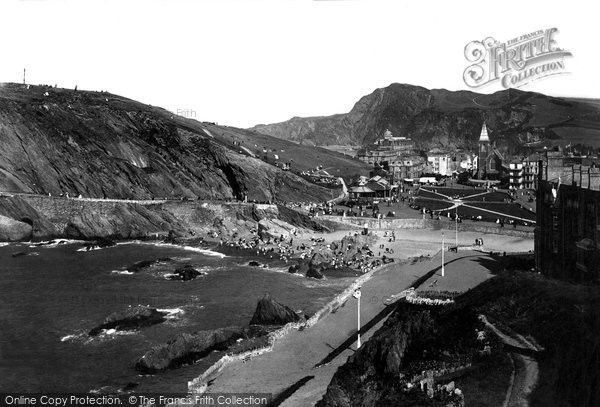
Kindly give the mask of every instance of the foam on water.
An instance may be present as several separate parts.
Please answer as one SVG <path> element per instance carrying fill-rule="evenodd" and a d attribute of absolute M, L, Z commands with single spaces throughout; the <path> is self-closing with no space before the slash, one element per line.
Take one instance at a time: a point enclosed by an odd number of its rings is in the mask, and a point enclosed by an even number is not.
<path fill-rule="evenodd" d="M 68 239 L 53 239 L 53 240 L 37 242 L 35 243 L 29 243 L 29 247 L 41 247 L 52 248 L 69 244 L 79 244 L 84 242 L 80 240 Z"/>
<path fill-rule="evenodd" d="M 125 242 L 120 242 L 116 245 L 136 244 L 145 245 L 150 245 L 154 246 L 163 247 L 176 248 L 194 252 L 209 256 L 224 258 L 229 257 L 225 255 L 225 254 L 206 249 L 196 247 L 188 246 L 183 246 L 175 244 L 167 243 L 147 242 L 136 240 Z"/>
<path fill-rule="evenodd" d="M 108 248 L 112 247 L 111 246 L 105 247 L 95 246 L 91 245 L 93 246 L 87 246 L 80 248 L 75 251 L 80 252 L 84 252 L 100 250 Z"/>
<path fill-rule="evenodd" d="M 92 337 L 85 331 L 72 334 L 61 337 L 60 342 L 81 342 L 85 344 L 106 340 L 110 340 L 121 336 L 125 336 L 134 335 L 138 332 L 134 330 L 122 330 L 122 331 L 114 329 L 102 329 L 100 333 L 96 336 Z"/>
<path fill-rule="evenodd" d="M 170 308 L 165 309 L 157 309 L 158 312 L 168 313 L 165 317 L 166 319 L 171 320 L 178 319 L 180 316 L 185 314 L 184 310 L 180 308 Z"/>
<path fill-rule="evenodd" d="M 110 272 L 114 274 L 125 275 L 132 275 L 136 273 L 132 272 L 131 272 L 127 270 L 113 270 Z"/>

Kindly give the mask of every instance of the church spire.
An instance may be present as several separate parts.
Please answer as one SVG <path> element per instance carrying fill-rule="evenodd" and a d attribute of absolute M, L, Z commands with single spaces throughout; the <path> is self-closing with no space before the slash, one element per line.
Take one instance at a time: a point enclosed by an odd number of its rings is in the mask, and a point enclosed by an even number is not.
<path fill-rule="evenodd" d="M 481 132 L 479 140 L 481 142 L 488 142 L 491 140 L 489 140 L 487 128 L 485 123 L 484 121 Z"/>

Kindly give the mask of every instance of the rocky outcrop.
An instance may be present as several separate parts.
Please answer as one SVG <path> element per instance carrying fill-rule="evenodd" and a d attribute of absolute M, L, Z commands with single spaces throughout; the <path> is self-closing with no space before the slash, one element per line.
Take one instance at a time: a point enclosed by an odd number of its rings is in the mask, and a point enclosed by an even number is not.
<path fill-rule="evenodd" d="M 37 256 L 39 255 L 39 252 L 24 252 L 20 251 L 22 252 L 16 252 L 12 254 L 12 257 L 16 258 L 20 257 Z"/>
<path fill-rule="evenodd" d="M 116 246 L 116 244 L 113 240 L 106 238 L 102 238 L 94 242 L 84 245 L 83 250 L 88 251 L 112 247 Z"/>
<path fill-rule="evenodd" d="M 441 351 L 437 347 L 434 351 L 430 347 L 436 334 L 436 319 L 429 309 L 401 303 L 395 311 L 369 341 L 347 360 L 345 365 L 341 366 L 333 377 L 323 398 L 317 403 L 317 407 L 338 406 L 389 405 L 450 406 L 465 406 L 461 396 L 444 392 L 433 397 L 412 385 L 413 375 L 422 373 L 411 365 L 422 356 Z M 433 361 L 429 364 L 434 365 Z"/>
<path fill-rule="evenodd" d="M 558 139 L 562 133 L 567 141 L 570 134 L 583 133 L 590 134 L 587 144 L 596 145 L 596 129 L 600 120 L 599 108 L 593 101 L 560 99 L 539 94 L 511 89 L 488 95 L 465 91 L 449 91 L 442 89 L 429 90 L 422 87 L 396 83 L 384 88 L 378 89 L 358 101 L 350 112 L 331 116 L 301 118 L 295 117 L 286 122 L 255 126 L 253 130 L 269 135 L 312 145 L 370 145 L 388 129 L 395 135 L 413 139 L 418 147 L 425 151 L 436 147 L 454 150 L 458 148 L 476 148 L 482 124 L 486 120 L 493 139 L 501 150 L 515 151 L 527 143 Z"/>
<path fill-rule="evenodd" d="M 297 322 L 301 320 L 301 317 L 295 312 L 288 307 L 277 302 L 268 295 L 267 293 L 262 299 L 258 301 L 257 307 L 253 316 L 250 322 L 250 325 L 284 325 L 291 322 Z"/>
<path fill-rule="evenodd" d="M 0 196 L 0 240 L 5 241 L 11 241 L 32 240 L 36 241 L 47 240 L 58 235 L 57 231 L 53 224 L 45 218 L 25 201 L 21 198 L 17 196 Z"/>
<path fill-rule="evenodd" d="M 311 278 L 319 279 L 323 279 L 324 278 L 324 274 L 322 272 L 322 268 L 317 266 L 311 265 L 306 272 L 306 277 Z"/>
<path fill-rule="evenodd" d="M 32 226 L 26 223 L 17 221 L 2 215 L 0 215 L 0 241 L 16 241 L 29 240 L 32 235 Z"/>
<path fill-rule="evenodd" d="M 89 336 L 96 336 L 104 330 L 114 329 L 117 330 L 133 330 L 165 322 L 167 313 L 161 312 L 156 309 L 143 306 L 128 307 L 125 311 L 120 312 L 116 312 L 110 315 L 100 324 L 89 331 Z"/>
<path fill-rule="evenodd" d="M 177 268 L 173 273 L 168 275 L 168 279 L 176 281 L 188 281 L 194 279 L 203 274 L 192 266 L 188 264 L 180 268 Z"/>
<path fill-rule="evenodd" d="M 147 260 L 140 261 L 130 266 L 128 266 L 126 270 L 131 273 L 137 273 L 155 264 L 162 262 L 167 262 L 172 261 L 172 259 L 168 257 L 164 257 L 162 258 Z"/>
<path fill-rule="evenodd" d="M 227 327 L 213 330 L 199 331 L 193 334 L 187 333 L 180 333 L 166 343 L 154 347 L 143 355 L 136 364 L 136 369 L 145 373 L 152 373 L 168 369 L 172 369 L 187 364 L 192 363 L 204 357 L 214 350 L 225 350 L 240 338 L 244 337 L 246 330 L 240 327 Z"/>

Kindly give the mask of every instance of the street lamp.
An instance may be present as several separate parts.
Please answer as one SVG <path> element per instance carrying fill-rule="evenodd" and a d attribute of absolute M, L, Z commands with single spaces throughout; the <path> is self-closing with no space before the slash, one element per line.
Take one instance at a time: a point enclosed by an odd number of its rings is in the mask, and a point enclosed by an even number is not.
<path fill-rule="evenodd" d="M 458 254 L 458 221 L 457 208 L 455 208 L 455 243 L 456 251 Z"/>
<path fill-rule="evenodd" d="M 442 260 L 441 261 L 441 276 L 444 277 L 445 275 L 444 256 L 444 234 L 442 231 L 442 241 L 441 252 L 441 256 Z"/>
<path fill-rule="evenodd" d="M 353 295 L 357 300 L 357 320 L 358 324 L 357 339 L 357 349 L 359 349 L 361 345 L 360 330 L 361 326 L 360 321 L 360 304 L 361 292 L 360 288 L 356 290 L 355 291 Z"/>

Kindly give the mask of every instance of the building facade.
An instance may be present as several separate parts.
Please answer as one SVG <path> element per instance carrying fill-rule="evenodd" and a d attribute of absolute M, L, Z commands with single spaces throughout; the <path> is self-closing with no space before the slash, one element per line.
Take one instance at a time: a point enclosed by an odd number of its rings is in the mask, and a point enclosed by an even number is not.
<path fill-rule="evenodd" d="M 405 137 L 396 137 L 387 129 L 382 138 L 375 142 L 375 147 L 369 148 L 364 148 L 358 151 L 357 158 L 365 163 L 373 165 L 386 162 L 400 161 L 402 157 L 414 154 L 415 148 L 413 141 Z"/>
<path fill-rule="evenodd" d="M 425 161 L 422 157 L 414 156 L 407 159 L 403 159 L 395 161 L 389 163 L 389 168 L 390 182 L 397 185 L 407 180 L 411 180 L 418 179 L 424 171 L 425 167 Z"/>
<path fill-rule="evenodd" d="M 538 177 L 537 202 L 537 216 L 535 234 L 536 271 L 558 278 L 576 281 L 600 281 L 600 168 L 593 166 L 572 165 L 571 170 L 571 184 L 566 184 L 554 179 L 548 179 L 549 173 L 541 170 Z"/>
<path fill-rule="evenodd" d="M 522 162 L 512 162 L 508 164 L 509 176 L 509 189 L 524 189 L 524 171 Z"/>
<path fill-rule="evenodd" d="M 428 167 L 429 167 L 433 173 L 438 174 L 445 176 L 449 176 L 452 175 L 452 161 L 450 155 L 445 153 L 437 152 L 431 152 L 427 154 Z"/>

